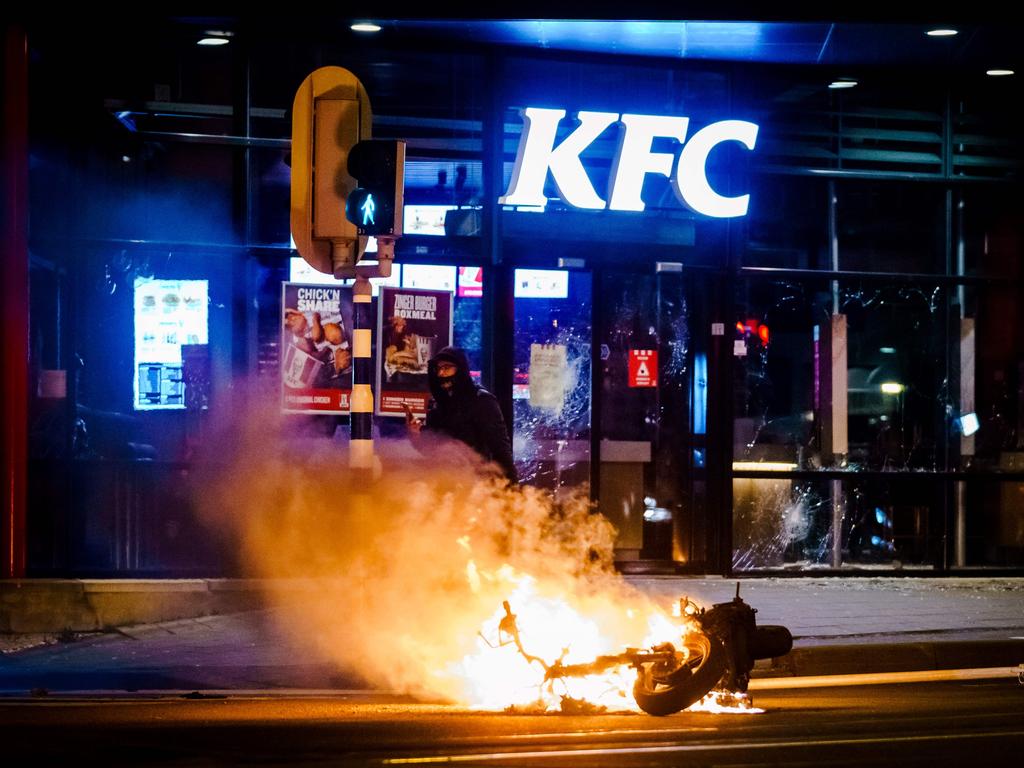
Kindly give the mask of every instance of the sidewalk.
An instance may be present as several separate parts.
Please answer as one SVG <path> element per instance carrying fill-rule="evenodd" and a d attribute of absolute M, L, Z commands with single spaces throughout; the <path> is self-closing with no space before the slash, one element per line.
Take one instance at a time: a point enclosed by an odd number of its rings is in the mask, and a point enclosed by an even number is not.
<path fill-rule="evenodd" d="M 785 624 L 794 635 L 794 651 L 776 663 L 759 663 L 754 676 L 812 675 L 1014 666 L 1024 662 L 1024 578 L 867 578 L 778 578 L 741 580 L 741 596 L 758 611 L 759 624 Z M 311 644 L 301 648 L 281 627 L 288 619 L 288 607 L 278 607 L 125 627 L 102 633 L 78 635 L 76 642 L 54 642 L 0 655 L 0 695 L 25 695 L 32 691 L 107 691 L 321 689 L 352 691 L 374 687 L 352 670 L 339 669 Z M 735 593 L 736 581 L 717 578 L 628 577 L 628 581 L 647 593 L 671 601 L 685 594 L 705 605 L 730 600 Z M 6 635 L 9 648 L 27 637 Z M 160 582 L 149 582 L 154 591 Z"/>

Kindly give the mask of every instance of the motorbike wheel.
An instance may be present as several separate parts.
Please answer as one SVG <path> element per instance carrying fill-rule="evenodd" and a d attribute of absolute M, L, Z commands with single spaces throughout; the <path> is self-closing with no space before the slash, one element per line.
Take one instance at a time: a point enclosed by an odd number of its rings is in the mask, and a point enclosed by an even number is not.
<path fill-rule="evenodd" d="M 684 640 L 684 645 L 689 653 L 686 659 L 681 661 L 672 668 L 666 668 L 666 664 L 646 664 L 639 669 L 633 692 L 637 704 L 644 712 L 656 716 L 663 716 L 676 713 L 694 704 L 710 691 L 721 678 L 726 668 L 726 650 L 718 640 L 701 633 L 690 633 Z"/>

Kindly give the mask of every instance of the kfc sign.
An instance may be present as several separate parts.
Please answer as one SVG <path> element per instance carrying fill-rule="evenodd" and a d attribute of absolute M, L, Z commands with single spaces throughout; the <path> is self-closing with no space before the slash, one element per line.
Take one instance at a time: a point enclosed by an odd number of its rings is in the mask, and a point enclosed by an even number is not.
<path fill-rule="evenodd" d="M 641 194 L 645 176 L 655 174 L 670 178 L 677 198 L 694 211 L 715 218 L 740 217 L 748 212 L 749 194 L 733 197 L 723 196 L 710 186 L 705 169 L 709 153 L 722 142 L 737 141 L 750 150 L 754 149 L 758 131 L 757 124 L 738 120 L 719 121 L 703 127 L 687 139 L 689 118 L 582 111 L 578 113 L 579 126 L 555 147 L 558 126 L 567 111 L 529 107 L 522 111 L 524 126 L 509 187 L 499 204 L 516 206 L 546 206 L 544 187 L 549 171 L 563 200 L 572 207 L 596 210 L 643 211 L 645 207 Z M 579 155 L 615 122 L 621 123 L 622 130 L 617 153 L 613 161 L 606 201 L 594 188 Z M 669 138 L 681 144 L 677 154 L 651 151 L 656 138 Z"/>

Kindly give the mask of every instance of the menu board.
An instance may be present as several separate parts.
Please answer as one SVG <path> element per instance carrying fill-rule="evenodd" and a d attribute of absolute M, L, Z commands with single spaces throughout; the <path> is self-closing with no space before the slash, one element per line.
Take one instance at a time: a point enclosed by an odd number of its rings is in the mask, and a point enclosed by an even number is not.
<path fill-rule="evenodd" d="M 161 409 L 180 409 L 185 407 L 185 386 L 182 368 L 182 344 L 208 344 L 208 280 L 175 280 L 144 278 L 139 277 L 134 282 L 134 407 L 138 410 Z"/>

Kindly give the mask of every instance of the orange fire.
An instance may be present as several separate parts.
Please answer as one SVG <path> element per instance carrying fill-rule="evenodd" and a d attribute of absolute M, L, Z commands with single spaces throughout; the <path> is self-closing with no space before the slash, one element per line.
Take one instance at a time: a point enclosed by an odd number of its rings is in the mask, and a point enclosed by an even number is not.
<path fill-rule="evenodd" d="M 661 642 L 678 640 L 686 631 L 684 618 L 676 618 L 649 606 L 643 614 L 614 600 L 600 605 L 592 598 L 589 605 L 574 606 L 564 597 L 544 593 L 536 580 L 506 567 L 493 577 L 510 581 L 509 603 L 516 614 L 524 650 L 550 664 L 558 660 L 565 664 L 585 664 L 604 654 L 615 654 L 625 650 L 627 638 L 640 639 L 639 645 L 645 647 Z M 466 701 L 472 706 L 492 710 L 524 707 L 543 711 L 560 708 L 563 697 L 614 710 L 638 710 L 631 693 L 636 672 L 624 665 L 603 673 L 545 681 L 545 671 L 541 663 L 528 661 L 508 637 L 503 637 L 498 627 L 505 615 L 505 609 L 499 606 L 484 623 L 476 643 L 476 649 L 450 668 L 449 673 L 463 681 Z M 481 578 L 475 568 L 470 568 L 474 578 Z"/>
<path fill-rule="evenodd" d="M 446 674 L 463 681 L 465 703 L 481 709 L 526 712 L 568 711 L 571 706 L 578 713 L 608 711 L 640 711 L 631 693 L 637 673 L 626 663 L 602 673 L 546 679 L 544 664 L 527 659 L 501 625 L 512 610 L 523 650 L 550 665 L 554 663 L 586 665 L 600 656 L 620 654 L 627 646 L 649 648 L 668 641 L 686 652 L 680 640 L 692 629 L 689 618 L 681 613 L 680 603 L 674 604 L 672 616 L 638 595 L 631 596 L 645 608 L 642 612 L 624 605 L 627 595 L 609 599 L 595 612 L 596 604 L 575 606 L 565 597 L 545 593 L 537 580 L 506 565 L 493 574 L 481 572 L 471 560 L 466 575 L 475 592 L 482 582 L 508 582 L 511 592 L 507 606 L 497 608 L 481 627 L 474 651 L 449 667 Z M 748 695 L 714 690 L 690 707 L 689 711 L 716 714 L 759 714 L 765 710 L 754 708 Z M 623 637 L 642 638 L 639 643 L 624 641 Z M 611 632 L 606 631 L 611 620 Z"/>

